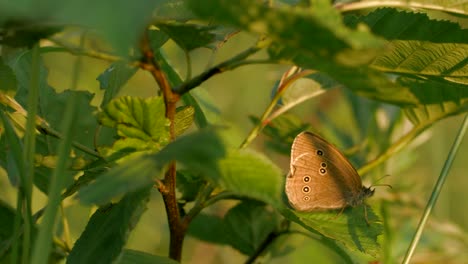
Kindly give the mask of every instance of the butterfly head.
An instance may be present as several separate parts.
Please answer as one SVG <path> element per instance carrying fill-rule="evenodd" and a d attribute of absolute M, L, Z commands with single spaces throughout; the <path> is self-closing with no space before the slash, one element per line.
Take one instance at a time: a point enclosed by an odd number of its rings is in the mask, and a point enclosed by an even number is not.
<path fill-rule="evenodd" d="M 370 187 L 368 187 L 362 186 L 362 188 L 358 194 L 352 197 L 352 198 L 349 202 L 348 200 L 348 205 L 352 206 L 353 207 L 357 206 L 363 203 L 366 199 L 374 194 L 375 190 Z"/>

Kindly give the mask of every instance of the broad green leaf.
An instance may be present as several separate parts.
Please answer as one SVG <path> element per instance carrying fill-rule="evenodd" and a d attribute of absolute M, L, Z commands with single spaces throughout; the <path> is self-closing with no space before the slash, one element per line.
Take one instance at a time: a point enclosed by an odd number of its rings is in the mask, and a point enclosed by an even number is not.
<path fill-rule="evenodd" d="M 209 174 L 203 175 L 208 177 L 217 184 L 227 190 L 239 195 L 248 197 L 264 201 L 275 206 L 279 205 L 281 202 L 282 178 L 282 172 L 275 164 L 266 157 L 259 153 L 249 150 L 232 150 L 227 153 L 227 156 L 219 161 L 220 175 Z"/>
<path fill-rule="evenodd" d="M 116 260 L 121 253 L 129 235 L 138 222 L 141 216 L 146 209 L 146 205 L 149 200 L 150 192 L 153 186 L 150 184 L 139 190 L 129 193 L 116 204 L 109 204 L 101 207 L 93 214 L 80 238 L 75 242 L 74 246 L 67 259 L 67 263 L 71 264 L 76 263 L 107 263 L 111 263 Z"/>
<path fill-rule="evenodd" d="M 75 97 L 77 102 L 77 108 L 80 109 L 79 116 L 74 123 L 74 134 L 73 139 L 77 142 L 92 149 L 94 148 L 94 141 L 93 136 L 97 126 L 97 122 L 93 114 L 97 109 L 89 104 L 95 95 L 85 91 L 75 91 L 65 90 L 64 92 L 58 93 L 51 87 L 47 84 L 48 72 L 42 60 L 40 60 L 39 91 L 39 105 L 38 114 L 42 119 L 46 120 L 49 126 L 56 131 L 60 128 L 63 120 L 63 114 L 69 97 Z M 28 90 L 30 85 L 32 56 L 30 51 L 26 51 L 18 54 L 9 59 L 8 63 L 13 70 L 17 78 L 18 84 L 18 91 L 15 98 L 23 107 L 27 104 L 27 100 Z M 43 140 L 43 144 L 36 149 L 43 154 L 54 154 L 58 144 L 58 140 L 45 136 L 41 136 L 37 139 Z M 86 154 L 80 152 L 80 155 L 88 155 Z M 21 114 L 26 115 L 26 113 Z"/>
<path fill-rule="evenodd" d="M 115 51 L 122 55 L 127 56 L 129 48 L 138 42 L 141 32 L 144 30 L 152 15 L 153 9 L 164 2 L 160 1 L 141 0 L 133 2 L 118 0 L 89 1 L 73 0 L 66 1 L 52 0 L 41 3 L 40 9 L 35 1 L 31 0 L 23 1 L 0 1 L 0 9 L 11 18 L 21 17 L 28 20 L 38 20 L 42 24 L 78 25 L 93 29 L 103 36 L 112 46 Z M 30 24 L 36 24 L 39 22 L 33 22 Z"/>
<path fill-rule="evenodd" d="M 148 150 L 155 151 L 159 150 L 169 142 L 169 121 L 165 116 L 165 109 L 163 97 L 154 97 L 145 99 L 127 96 L 111 100 L 98 115 L 99 122 L 107 127 L 116 127 L 119 138 L 113 145 L 111 152 L 131 148 L 137 150 Z"/>
<path fill-rule="evenodd" d="M 372 63 L 371 67 L 380 71 L 395 74 L 406 75 L 410 74 L 428 77 L 441 77 L 447 81 L 461 84 L 468 85 L 468 62 L 466 59 L 468 56 L 468 44 L 442 43 L 434 43 L 418 41 L 391 41 L 388 46 L 388 51 L 380 56 Z"/>
<path fill-rule="evenodd" d="M 466 85 L 448 83 L 442 80 L 433 78 L 429 79 L 400 78 L 398 81 L 409 87 L 419 94 L 424 103 L 413 107 L 405 107 L 404 111 L 406 115 L 414 125 L 428 125 L 446 117 L 468 111 L 468 89 Z"/>
<path fill-rule="evenodd" d="M 224 231 L 228 237 L 229 244 L 244 254 L 250 256 L 260 247 L 269 234 L 275 230 L 279 225 L 279 217 L 273 210 L 258 202 L 252 201 L 244 201 L 229 210 L 224 217 L 225 227 Z"/>
<path fill-rule="evenodd" d="M 378 258 L 380 254 L 380 246 L 378 242 L 377 237 L 383 233 L 383 226 L 379 219 L 373 212 L 371 208 L 366 205 L 353 208 L 347 208 L 341 214 L 340 211 L 308 212 L 300 212 L 287 208 L 280 209 L 281 213 L 288 219 L 297 223 L 314 233 L 318 232 L 327 237 L 339 242 L 349 249 L 354 251 L 358 251 L 374 257 Z M 369 225 L 366 222 L 366 213 L 363 206 L 367 206 L 367 217 Z"/>
<path fill-rule="evenodd" d="M 6 116 L 2 109 L 0 111 L 0 115 L 4 132 L 4 134 L 0 139 L 1 152 L 0 156 L 0 160 L 4 169 L 6 170 L 8 177 L 10 181 L 13 186 L 18 186 L 24 179 L 22 181 L 23 170 L 24 168 L 22 155 L 23 153 L 23 148 L 21 140 L 15 132 L 9 120 Z"/>
<path fill-rule="evenodd" d="M 252 255 L 260 246 L 270 233 L 278 228 L 279 224 L 279 215 L 267 206 L 257 201 L 247 200 L 240 203 L 229 210 L 224 217 L 217 216 L 213 215 L 203 214 L 198 215 L 191 223 L 188 231 L 190 235 L 204 241 L 217 244 L 224 244 L 229 245 L 246 255 Z"/>
<path fill-rule="evenodd" d="M 118 264 L 137 264 L 135 263 L 142 264 L 178 264 L 179 262 L 173 260 L 167 257 L 165 257 L 154 255 L 144 252 L 128 249 L 124 249 L 120 257 L 113 263 Z"/>
<path fill-rule="evenodd" d="M 111 99 L 115 98 L 118 93 L 125 84 L 136 72 L 137 68 L 129 66 L 127 62 L 115 62 L 108 68 L 100 75 L 99 75 L 97 79 L 100 83 L 100 88 L 105 90 L 104 97 L 101 103 L 101 107 L 107 105 Z"/>
<path fill-rule="evenodd" d="M 0 90 L 1 92 L 10 96 L 14 96 L 16 92 L 17 88 L 17 82 L 16 77 L 14 73 L 10 67 L 4 63 L 2 58 L 0 56 Z"/>
<path fill-rule="evenodd" d="M 150 44 L 153 51 L 158 51 L 169 39 L 169 37 L 167 34 L 160 30 L 154 29 L 152 29 L 147 31 L 147 33 Z"/>
<path fill-rule="evenodd" d="M 8 19 L 8 12 L 2 13 L 2 19 L 0 19 L 0 27 L 2 28 L 2 32 L 9 32 L 7 33 L 3 33 L 2 39 L 0 41 L 2 45 L 10 46 L 16 48 L 24 47 L 29 48 L 35 44 L 41 39 L 46 38 L 62 30 L 62 28 L 55 25 L 48 25 L 44 23 L 39 19 L 34 18 L 32 19 L 26 19 L 22 16 L 18 17 L 12 17 Z M 5 1 L 0 2 L 0 6 L 5 5 Z"/>
<path fill-rule="evenodd" d="M 219 175 L 219 171 L 217 162 L 224 154 L 224 147 L 221 141 L 213 130 L 202 130 L 179 138 L 165 147 L 160 151 L 154 154 L 141 155 L 128 160 L 118 165 L 102 175 L 94 182 L 79 191 L 79 198 L 84 203 L 93 203 L 102 204 L 109 201 L 113 198 L 138 189 L 153 183 L 154 179 L 160 175 L 164 166 L 172 161 L 177 161 L 183 164 L 186 169 L 194 173 L 199 173 L 213 178 Z"/>
<path fill-rule="evenodd" d="M 326 59 L 294 49 L 290 49 L 280 45 L 273 44 L 269 49 L 270 57 L 276 60 L 292 63 L 303 68 L 318 69 L 331 78 L 349 88 L 358 94 L 369 98 L 400 105 L 415 104 L 419 102 L 417 97 L 406 88 L 396 83 L 383 73 L 364 66 L 357 68 L 347 66 L 334 63 L 330 60 Z"/>
<path fill-rule="evenodd" d="M 431 19 L 424 13 L 406 11 L 402 11 L 392 8 L 380 8 L 364 16 L 349 15 L 345 15 L 344 20 L 348 26 L 355 27 L 360 23 L 365 23 L 371 30 L 375 34 L 383 37 L 388 40 L 410 40 L 427 41 L 435 43 L 468 43 L 468 29 L 462 29 L 459 24 L 447 21 Z"/>
<path fill-rule="evenodd" d="M 208 214 L 202 212 L 193 219 L 190 224 L 188 230 L 188 235 L 196 238 L 201 240 L 216 244 L 229 244 L 229 237 L 225 231 L 226 225 L 222 217 L 220 216 Z"/>
<path fill-rule="evenodd" d="M 1 200 L 0 201 L 0 245 L 5 245 L 4 242 L 12 238 L 14 228 L 15 210 Z M 4 251 L 2 251 L 3 247 L 0 247 L 0 253 L 4 253 Z"/>
<path fill-rule="evenodd" d="M 199 48 L 203 47 L 212 49 L 216 47 L 215 43 L 224 39 L 222 32 L 218 31 L 219 33 L 215 32 L 218 28 L 215 26 L 208 26 L 197 24 L 185 23 L 170 21 L 161 21 L 155 24 L 157 27 L 164 32 L 185 51 L 190 51 Z"/>
<path fill-rule="evenodd" d="M 240 1 L 211 1 L 207 0 L 201 1 L 189 0 L 189 5 L 192 10 L 203 18 L 210 19 L 215 19 L 220 22 L 234 25 L 255 33 L 266 35 L 274 40 L 296 49 L 306 50 L 310 53 L 332 55 L 346 57 L 346 49 L 352 48 L 366 52 L 360 53 L 364 61 L 372 57 L 376 50 L 380 49 L 383 44 L 382 40 L 373 36 L 366 27 L 360 27 L 356 30 L 349 29 L 342 23 L 340 14 L 331 6 L 329 1 L 316 1 L 312 8 L 287 7 L 269 8 L 260 2 L 244 0 Z M 346 63 L 363 64 L 359 60 L 353 60 Z"/>
<path fill-rule="evenodd" d="M 195 110 L 192 106 L 187 106 L 177 110 L 174 121 L 174 132 L 176 136 L 178 136 L 184 133 L 192 124 L 193 123 Z"/>

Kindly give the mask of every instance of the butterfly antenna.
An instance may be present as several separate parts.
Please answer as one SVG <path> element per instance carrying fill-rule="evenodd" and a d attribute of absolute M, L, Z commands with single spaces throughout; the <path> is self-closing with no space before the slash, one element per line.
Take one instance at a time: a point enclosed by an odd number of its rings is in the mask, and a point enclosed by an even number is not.
<path fill-rule="evenodd" d="M 369 187 L 383 186 L 388 187 L 391 189 L 393 189 L 393 187 L 389 184 L 373 184 Z M 385 177 L 389 177 L 390 175 L 388 174 L 386 175 L 385 175 L 377 180 L 376 182 L 378 182 L 385 178 Z"/>

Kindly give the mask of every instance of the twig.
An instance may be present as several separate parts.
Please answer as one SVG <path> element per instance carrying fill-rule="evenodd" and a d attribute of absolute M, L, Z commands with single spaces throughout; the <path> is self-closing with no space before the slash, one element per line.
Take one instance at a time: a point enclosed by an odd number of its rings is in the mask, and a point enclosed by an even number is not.
<path fill-rule="evenodd" d="M 183 83 L 177 87 L 174 88 L 174 92 L 181 95 L 200 85 L 202 83 L 213 76 L 220 73 L 237 68 L 238 67 L 244 65 L 256 63 L 270 63 L 270 60 L 254 61 L 250 61 L 244 60 L 248 57 L 254 54 L 259 51 L 267 45 L 267 41 L 261 41 L 257 43 L 257 45 L 249 48 L 228 60 L 221 63 L 205 71 L 199 75 L 193 78 L 188 81 Z"/>
<path fill-rule="evenodd" d="M 390 146 L 386 151 L 381 154 L 376 158 L 365 165 L 358 170 L 358 174 L 362 176 L 371 170 L 384 162 L 401 150 L 411 142 L 421 133 L 427 129 L 432 123 L 426 123 L 415 126 L 412 130 Z"/>
<path fill-rule="evenodd" d="M 183 242 L 186 230 L 181 222 L 180 214 L 176 198 L 176 165 L 173 161 L 169 166 L 161 185 L 159 189 L 162 195 L 166 208 L 170 233 L 170 244 L 169 257 L 180 262 L 181 258 Z M 173 92 L 167 78 L 154 58 L 154 53 L 151 49 L 147 35 L 145 35 L 141 47 L 143 55 L 141 67 L 150 72 L 155 80 L 158 84 L 163 94 L 166 109 L 166 116 L 170 121 L 170 125 L 169 129 L 171 140 L 175 139 L 174 123 L 176 110 L 176 104 L 180 97 L 178 94 Z"/>

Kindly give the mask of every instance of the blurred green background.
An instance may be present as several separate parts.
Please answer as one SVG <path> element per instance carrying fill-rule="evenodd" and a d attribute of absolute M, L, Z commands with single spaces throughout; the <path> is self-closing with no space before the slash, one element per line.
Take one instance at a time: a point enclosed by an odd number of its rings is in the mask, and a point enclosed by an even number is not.
<path fill-rule="evenodd" d="M 393 186 L 394 196 L 389 198 L 412 203 L 420 207 L 410 210 L 403 205 L 390 207 L 389 217 L 393 232 L 394 254 L 399 255 L 404 254 L 426 202 L 441 170 L 462 119 L 461 115 L 441 121 L 419 137 L 411 146 L 389 160 L 386 172 L 389 176 L 383 181 Z M 196 89 L 206 92 L 219 109 L 221 120 L 230 126 L 231 139 L 234 144 L 240 144 L 253 125 L 248 119 L 249 115 L 260 116 L 271 99 L 272 87 L 288 67 L 276 65 L 249 65 L 215 76 Z M 468 202 L 466 191 L 468 184 L 468 140 L 464 139 L 427 229 L 437 230 L 442 237 L 446 234 L 461 236 L 466 242 L 466 230 L 468 230 Z M 161 197 L 155 189 L 148 209 L 129 239 L 127 247 L 161 255 L 166 255 L 168 251 L 168 231 L 166 217 Z M 275 259 L 270 263 L 282 263 L 287 260 L 293 263 L 340 263 L 339 257 L 314 240 L 298 235 L 292 235 L 278 239 L 268 253 L 274 255 L 284 251 L 288 253 Z M 229 247 L 209 244 L 187 236 L 184 248 L 183 263 L 242 263 L 246 257 Z M 325 103 L 334 106 L 325 108 L 327 116 L 332 116 L 336 122 L 345 122 L 347 118 L 346 112 L 346 103 L 340 91 L 333 90 L 292 110 L 307 122 L 317 122 L 316 117 Z M 72 69 L 75 57 L 66 53 L 44 53 L 44 59 L 49 71 L 49 84 L 59 91 L 69 88 L 71 83 Z M 96 79 L 110 64 L 96 59 L 84 58 L 78 88 L 84 90 L 95 93 L 94 105 L 98 106 L 103 94 Z M 148 72 L 139 71 L 126 85 L 119 95 L 127 95 L 145 97 L 157 95 L 158 87 Z M 72 239 L 77 239 L 84 228 L 92 208 L 81 206 L 76 199 L 67 199 L 65 203 L 71 231 Z M 238 53 L 255 41 L 250 35 L 238 34 L 228 41 L 216 54 L 215 62 L 220 62 Z M 167 56 L 181 75 L 185 76 L 186 67 L 183 52 L 172 42 L 168 42 L 164 47 Z M 212 55 L 209 49 L 198 49 L 191 53 L 193 64 L 193 76 L 205 69 Z M 286 175 L 289 163 L 288 158 L 271 152 L 263 147 L 263 138 L 259 136 L 251 147 L 258 149 L 277 162 Z M 1 191 L 0 198 L 15 207 L 15 191 L 10 185 L 3 171 L 0 180 Z M 232 203 L 228 201 L 219 203 L 207 210 L 217 214 L 223 214 Z M 45 196 L 36 190 L 34 209 L 42 208 L 45 204 Z M 423 237 L 422 243 L 437 243 L 436 236 Z M 44 41 L 43 45 L 51 44 Z"/>

